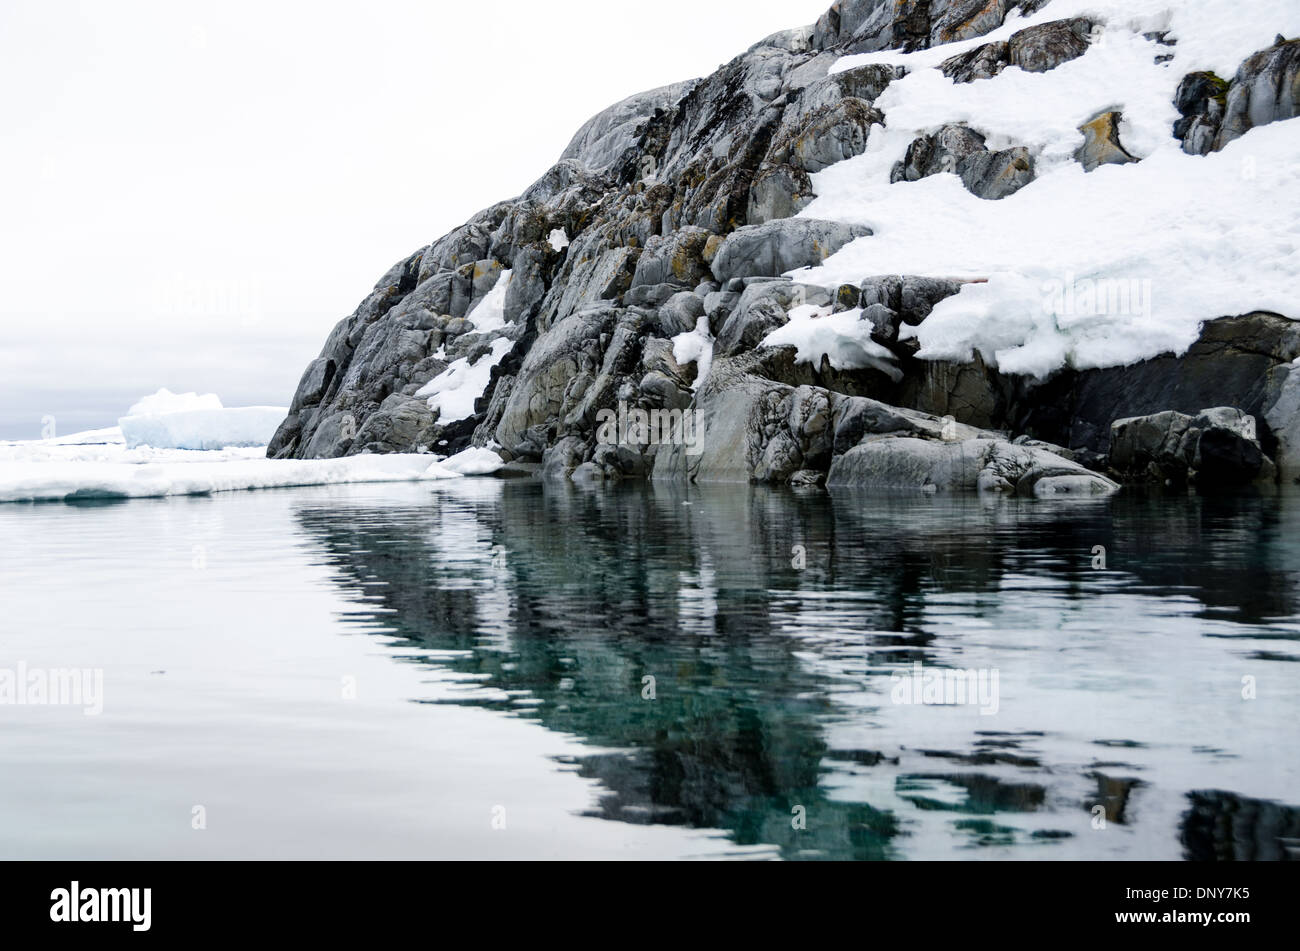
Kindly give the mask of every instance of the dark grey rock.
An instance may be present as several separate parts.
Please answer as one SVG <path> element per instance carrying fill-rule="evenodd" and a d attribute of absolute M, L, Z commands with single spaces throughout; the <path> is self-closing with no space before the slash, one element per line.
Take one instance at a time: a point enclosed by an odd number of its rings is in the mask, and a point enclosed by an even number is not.
<path fill-rule="evenodd" d="M 941 71 L 949 78 L 958 83 L 967 83 L 996 76 L 1010 64 L 1009 45 L 1006 40 L 982 45 L 964 53 L 958 54 L 944 61 L 940 66 Z"/>
<path fill-rule="evenodd" d="M 1078 17 L 1050 22 L 1023 29 L 1012 35 L 1008 43 L 1008 56 L 1010 64 L 1029 72 L 1045 72 L 1055 68 L 1061 64 L 1083 55 L 1089 47 L 1093 22 L 1087 18 Z"/>
<path fill-rule="evenodd" d="M 699 318 L 705 314 L 705 304 L 694 292 L 680 292 L 671 298 L 659 308 L 659 326 L 663 335 L 670 337 L 693 330 L 698 322 Z"/>
<path fill-rule="evenodd" d="M 1203 411 L 1195 416 L 1169 411 L 1141 417 L 1116 420 L 1111 427 L 1110 467 L 1129 480 L 1180 483 L 1190 480 L 1207 487 L 1238 485 L 1272 477 L 1274 469 L 1261 448 L 1254 419 L 1236 408 L 1222 407 Z"/>
<path fill-rule="evenodd" d="M 1020 147 L 995 152 L 988 150 L 983 136 L 965 125 L 949 124 L 932 133 L 918 137 L 909 146 L 903 160 L 896 164 L 891 174 L 891 182 L 917 181 L 928 176 L 946 172 L 958 175 L 969 192 L 987 200 L 996 200 L 1012 194 L 1034 179 L 1033 159 L 1026 149 Z"/>

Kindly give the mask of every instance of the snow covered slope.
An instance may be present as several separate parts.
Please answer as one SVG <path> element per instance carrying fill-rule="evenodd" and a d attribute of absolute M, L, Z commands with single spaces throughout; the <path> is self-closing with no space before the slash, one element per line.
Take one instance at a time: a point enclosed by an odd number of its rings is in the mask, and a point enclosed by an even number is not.
<path fill-rule="evenodd" d="M 1216 154 L 1187 155 L 1170 131 L 1179 115 L 1173 103 L 1179 83 L 1188 73 L 1207 69 L 1230 78 L 1247 56 L 1274 43 L 1275 34 L 1300 35 L 1300 5 L 1292 0 L 1182 0 L 1054 0 L 1026 19 L 1013 14 L 1001 28 L 985 36 L 910 53 L 891 50 L 841 57 L 832 73 L 873 63 L 905 66 L 909 71 L 874 102 L 887 122 L 873 127 L 864 153 L 813 175 L 816 198 L 801 215 L 869 225 L 875 234 L 849 244 L 819 267 L 795 274 L 800 282 L 833 286 L 887 273 L 988 278 L 940 304 L 916 332 L 922 358 L 969 360 L 974 349 L 1005 372 L 1043 375 L 1063 365 L 1085 368 L 1125 365 L 1168 351 L 1182 353 L 1196 338 L 1202 321 L 1255 309 L 1291 313 L 1300 281 L 1300 120 L 1254 128 Z M 988 202 L 967 191 L 953 173 L 890 184 L 891 170 L 915 138 L 947 123 L 962 123 L 987 136 L 990 149 L 1024 145 L 1035 158 L 1036 179 L 1007 198 Z M 1098 24 L 1085 54 L 1039 74 L 1012 65 L 995 76 L 964 83 L 947 78 L 938 66 L 960 53 L 1004 39 L 1029 26 L 1078 16 Z M 1085 140 L 1079 126 L 1104 111 L 1121 111 L 1120 141 L 1140 162 L 1085 170 L 1073 157 Z"/>

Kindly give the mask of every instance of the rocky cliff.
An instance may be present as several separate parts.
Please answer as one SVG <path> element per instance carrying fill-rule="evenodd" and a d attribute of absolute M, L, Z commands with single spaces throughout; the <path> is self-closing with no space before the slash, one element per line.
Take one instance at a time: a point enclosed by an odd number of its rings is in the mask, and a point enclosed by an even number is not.
<path fill-rule="evenodd" d="M 1000 369 L 994 347 L 975 346 L 965 359 L 935 358 L 919 330 L 937 309 L 981 291 L 982 276 L 935 273 L 873 274 L 827 286 L 807 272 L 856 242 L 888 242 L 869 220 L 815 217 L 823 173 L 866 153 L 891 122 L 878 102 L 921 61 L 945 83 L 989 85 L 1027 74 L 1048 74 L 1086 56 L 1107 29 L 1141 29 L 1077 15 L 1055 17 L 1049 0 L 839 0 L 816 24 L 770 36 L 705 78 L 633 96 L 588 121 L 553 167 L 519 197 L 496 205 L 390 268 L 354 313 L 339 323 L 305 373 L 269 452 L 274 457 L 331 457 L 368 452 L 455 452 L 470 445 L 493 448 L 511 464 L 574 479 L 658 478 L 876 487 L 977 488 L 1039 495 L 1111 493 L 1119 479 L 1239 482 L 1300 475 L 1300 326 L 1241 287 L 1240 308 L 1204 323 L 1194 343 L 1138 360 L 1074 361 L 1037 376 Z M 1081 125 L 1072 155 L 1018 145 L 962 117 L 919 131 L 886 175 L 896 190 L 949 173 L 979 203 L 1030 202 L 1042 163 L 1073 163 L 1081 173 L 1145 161 L 1126 141 L 1124 113 L 1112 106 Z M 1280 37 L 1242 62 L 1231 81 L 1204 69 L 1171 79 L 1169 139 L 1195 162 L 1263 126 L 1300 115 L 1300 42 Z M 1170 31 L 1145 31 L 1152 63 L 1168 68 L 1180 39 Z M 1168 414 L 1139 426 L 1134 418 Z"/>

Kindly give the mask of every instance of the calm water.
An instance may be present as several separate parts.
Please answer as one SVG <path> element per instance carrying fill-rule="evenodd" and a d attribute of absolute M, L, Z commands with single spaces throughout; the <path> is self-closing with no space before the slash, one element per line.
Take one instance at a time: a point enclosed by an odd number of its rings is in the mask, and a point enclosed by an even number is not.
<path fill-rule="evenodd" d="M 103 715 L 70 706 L 0 705 L 0 857 L 290 857 L 1197 858 L 1300 857 L 1300 495 L 1210 501 L 1187 497 L 1062 503 L 806 495 L 737 486 L 714 491 L 637 487 L 593 491 L 476 479 L 453 484 L 323 488 L 85 506 L 0 506 L 0 668 L 102 668 Z M 997 677 L 996 713 L 989 706 L 898 703 L 899 671 L 971 670 Z"/>

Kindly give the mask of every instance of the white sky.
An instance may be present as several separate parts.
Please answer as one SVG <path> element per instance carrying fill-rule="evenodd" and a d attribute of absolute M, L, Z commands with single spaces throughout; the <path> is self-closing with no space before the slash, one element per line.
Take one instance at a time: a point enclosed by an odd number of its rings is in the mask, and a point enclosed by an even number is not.
<path fill-rule="evenodd" d="M 137 397 L 158 388 L 219 393 L 226 405 L 287 404 L 299 376 L 336 321 L 350 312 L 392 263 L 463 222 L 481 208 L 517 194 L 549 168 L 585 119 L 631 93 L 710 72 L 767 34 L 814 21 L 831 0 L 660 0 L 636 5 L 609 0 L 503 0 L 482 4 L 397 0 L 364 2 L 4 0 L 0 4 L 0 438 L 38 438 L 43 416 L 53 415 L 60 434 L 111 424 Z"/>

